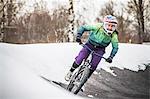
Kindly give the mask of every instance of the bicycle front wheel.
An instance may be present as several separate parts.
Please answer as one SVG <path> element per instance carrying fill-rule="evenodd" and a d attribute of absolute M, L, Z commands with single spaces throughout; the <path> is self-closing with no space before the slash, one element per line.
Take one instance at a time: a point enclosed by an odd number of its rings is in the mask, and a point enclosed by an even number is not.
<path fill-rule="evenodd" d="M 90 70 L 89 69 L 87 66 L 86 68 L 85 68 L 80 72 L 79 73 L 76 78 L 76 81 L 74 83 L 74 88 L 73 86 L 72 91 L 75 95 L 76 94 L 80 91 L 82 87 L 88 79 Z"/>
<path fill-rule="evenodd" d="M 74 83 L 78 74 L 77 71 L 72 77 L 67 87 L 67 90 L 71 91 L 74 86 Z"/>

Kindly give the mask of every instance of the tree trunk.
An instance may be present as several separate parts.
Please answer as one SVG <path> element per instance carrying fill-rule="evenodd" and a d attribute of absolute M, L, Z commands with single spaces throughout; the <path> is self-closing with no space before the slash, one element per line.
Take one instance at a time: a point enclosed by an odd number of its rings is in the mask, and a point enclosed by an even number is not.
<path fill-rule="evenodd" d="M 139 42 L 141 45 L 143 42 L 144 28 L 144 7 L 143 3 L 144 1 L 143 0 L 139 0 L 138 3 L 139 6 L 138 7 L 137 15 L 139 28 L 138 28 Z"/>

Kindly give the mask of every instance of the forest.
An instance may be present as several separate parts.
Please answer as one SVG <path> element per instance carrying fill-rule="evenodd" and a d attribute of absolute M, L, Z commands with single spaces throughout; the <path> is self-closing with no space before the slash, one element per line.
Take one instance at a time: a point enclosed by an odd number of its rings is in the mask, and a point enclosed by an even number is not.
<path fill-rule="evenodd" d="M 35 1 L 32 7 L 33 9 L 32 11 L 28 11 L 28 9 L 24 9 L 26 5 L 26 0 L 0 0 L 0 42 L 13 43 L 22 44 L 43 43 L 53 43 L 70 42 L 74 42 L 75 34 L 75 30 L 80 26 L 88 23 L 81 17 L 83 17 L 82 13 L 78 14 L 79 13 L 75 13 L 75 8 L 74 3 L 77 3 L 76 0 L 67 0 L 69 1 L 68 6 L 64 5 L 60 5 L 51 10 L 48 9 L 46 1 L 43 0 Z M 148 0 L 128 0 L 126 5 L 122 3 L 119 4 L 113 0 L 108 0 L 108 1 L 104 3 L 104 4 L 99 11 L 98 14 L 94 20 L 96 21 L 94 22 L 102 22 L 102 17 L 109 14 L 112 15 L 116 16 L 118 21 L 118 26 L 117 30 L 119 31 L 119 41 L 122 43 L 134 43 L 141 44 L 146 42 L 150 42 L 150 8 L 150 1 Z M 86 7 L 79 7 L 84 11 L 88 10 L 88 6 L 91 2 L 90 0 L 86 0 L 85 5 L 87 5 L 87 9 Z M 69 32 L 71 31 L 73 37 L 72 41 Z M 116 8 L 116 6 L 121 6 L 120 8 Z M 23 14 L 22 15 L 22 11 L 24 10 Z M 87 34 L 84 35 L 88 35 L 88 32 Z M 95 6 L 97 5 L 92 5 Z"/>

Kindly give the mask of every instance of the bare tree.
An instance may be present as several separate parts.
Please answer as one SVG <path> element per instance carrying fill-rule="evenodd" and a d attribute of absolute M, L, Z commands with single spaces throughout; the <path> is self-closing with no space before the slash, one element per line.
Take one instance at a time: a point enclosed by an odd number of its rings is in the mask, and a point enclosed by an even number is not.
<path fill-rule="evenodd" d="M 118 23 L 118 28 L 117 29 L 119 32 L 118 36 L 119 34 L 119 40 L 120 42 L 124 42 L 125 43 L 130 41 L 131 37 L 129 37 L 129 34 L 131 30 L 130 26 L 132 25 L 130 23 L 132 22 L 129 20 L 129 16 L 126 16 L 126 14 L 124 10 L 126 10 L 123 8 L 125 7 L 121 8 L 121 10 L 117 13 L 114 15 L 117 17 Z"/>
<path fill-rule="evenodd" d="M 9 34 L 9 33 L 13 31 L 14 32 L 12 29 L 16 30 L 14 29 L 15 23 L 16 15 L 22 6 L 23 2 L 22 1 L 18 1 L 18 2 L 15 0 L 1 0 L 0 3 L 0 33 L 3 34 L 2 40 L 5 42 Z"/>
<path fill-rule="evenodd" d="M 30 13 L 25 14 L 25 15 L 20 17 L 18 20 L 17 26 L 18 28 L 18 37 L 19 37 L 17 42 L 24 43 L 30 43 L 47 42 L 63 42 L 68 41 L 67 33 L 68 19 L 67 9 L 66 9 L 62 6 L 59 8 L 54 10 L 52 14 L 50 14 L 45 5 L 44 7 L 44 4 L 46 3 L 42 3 L 36 2 L 36 4 L 34 6 L 34 11 Z"/>
<path fill-rule="evenodd" d="M 24 1 L 8 0 L 7 1 L 5 0 L 6 2 L 6 6 L 5 4 L 6 8 L 5 6 L 5 13 L 4 11 L 6 20 L 6 26 L 12 26 L 15 20 L 16 16 L 18 13 L 18 12 L 22 7 L 24 3 Z"/>
<path fill-rule="evenodd" d="M 52 16 L 51 25 L 52 33 L 55 33 L 56 38 L 56 42 L 61 42 L 68 41 L 68 33 L 67 28 L 69 24 L 68 19 L 69 15 L 67 11 L 68 10 L 63 7 L 61 7 L 59 8 L 54 10 L 54 12 Z"/>
<path fill-rule="evenodd" d="M 5 1 L 7 0 L 0 0 L 0 41 L 3 41 L 4 32 L 5 18 L 5 11 L 8 1 L 9 0 Z"/>
<path fill-rule="evenodd" d="M 114 9 L 115 3 L 114 4 L 113 0 L 108 1 L 110 2 L 105 3 L 104 7 L 101 9 L 100 14 L 101 16 L 110 15 L 114 15 L 115 11 Z"/>
<path fill-rule="evenodd" d="M 143 36 L 145 32 L 145 18 L 146 20 L 148 16 L 149 18 L 149 12 L 147 13 L 145 13 L 147 10 L 150 4 L 150 1 L 148 0 L 130 0 L 128 3 L 128 5 L 127 10 L 131 17 L 132 16 L 133 16 L 137 23 L 138 24 L 134 26 L 136 27 L 138 33 L 139 41 L 140 44 L 143 43 Z"/>

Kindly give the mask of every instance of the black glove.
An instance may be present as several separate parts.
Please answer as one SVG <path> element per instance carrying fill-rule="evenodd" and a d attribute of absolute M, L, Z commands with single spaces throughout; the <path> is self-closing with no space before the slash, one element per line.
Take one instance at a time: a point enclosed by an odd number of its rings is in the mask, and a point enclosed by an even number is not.
<path fill-rule="evenodd" d="M 109 63 L 112 63 L 112 59 L 113 58 L 109 57 L 105 60 Z"/>
<path fill-rule="evenodd" d="M 76 42 L 79 42 L 77 43 L 82 44 L 81 39 L 78 35 L 76 38 Z"/>

